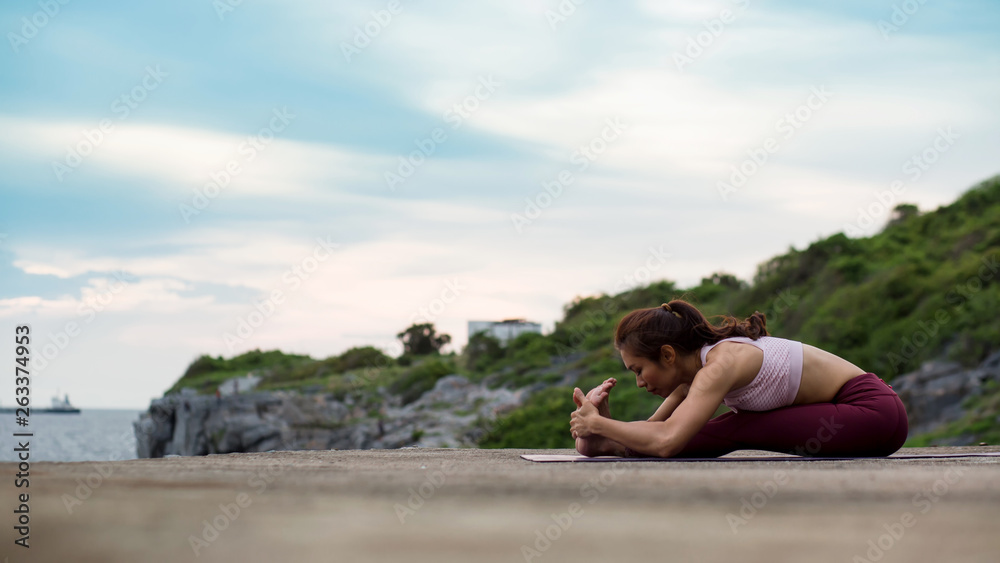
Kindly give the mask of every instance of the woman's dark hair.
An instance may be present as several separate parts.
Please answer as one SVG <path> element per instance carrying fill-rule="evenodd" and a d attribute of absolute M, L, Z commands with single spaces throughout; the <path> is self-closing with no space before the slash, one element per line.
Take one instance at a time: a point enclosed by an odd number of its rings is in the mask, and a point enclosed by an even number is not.
<path fill-rule="evenodd" d="M 762 336 L 768 336 L 765 314 L 757 312 L 741 322 L 731 315 L 720 315 L 723 319 L 723 325 L 715 326 L 693 305 L 678 299 L 654 308 L 637 309 L 624 316 L 615 328 L 614 345 L 620 352 L 624 347 L 633 354 L 655 360 L 659 359 L 661 346 L 667 344 L 684 353 L 695 352 L 705 345 L 715 343 L 726 338 L 741 336 L 756 340 Z"/>

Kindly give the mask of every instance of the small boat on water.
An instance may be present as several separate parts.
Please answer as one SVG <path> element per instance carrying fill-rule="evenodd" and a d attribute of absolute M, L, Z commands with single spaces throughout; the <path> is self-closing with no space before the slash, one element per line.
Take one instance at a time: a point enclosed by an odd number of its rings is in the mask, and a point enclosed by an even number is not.
<path fill-rule="evenodd" d="M 71 405 L 68 398 L 68 394 L 65 394 L 63 400 L 59 400 L 58 396 L 52 398 L 52 408 L 48 409 L 39 409 L 38 412 L 49 413 L 72 414 L 80 414 L 80 409 Z"/>
<path fill-rule="evenodd" d="M 69 401 L 67 393 L 62 400 L 57 396 L 52 398 L 52 408 L 30 408 L 31 412 L 38 413 L 71 414 L 79 414 L 81 410 L 73 406 Z M 0 407 L 0 413 L 14 413 L 19 407 Z"/>

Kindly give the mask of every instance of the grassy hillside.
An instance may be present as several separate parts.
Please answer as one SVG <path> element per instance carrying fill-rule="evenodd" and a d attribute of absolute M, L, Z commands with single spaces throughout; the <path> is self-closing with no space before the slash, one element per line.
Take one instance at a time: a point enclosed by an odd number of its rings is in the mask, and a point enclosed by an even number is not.
<path fill-rule="evenodd" d="M 170 392 L 187 385 L 208 393 L 226 378 L 253 370 L 265 377 L 261 388 L 367 394 L 381 385 L 411 402 L 443 375 L 459 373 L 492 386 L 535 386 L 540 390 L 481 441 L 485 447 L 573 447 L 568 430 L 572 385 L 588 390 L 610 376 L 620 378 L 612 397 L 612 414 L 626 420 L 647 419 L 662 400 L 639 390 L 610 343 L 617 320 L 633 309 L 654 306 L 677 297 L 693 302 L 707 315 L 730 314 L 743 318 L 758 309 L 766 314 L 770 333 L 824 348 L 890 381 L 896 375 L 916 369 L 924 361 L 937 358 L 953 359 L 971 367 L 1000 345 L 1000 228 L 1000 176 L 972 188 L 954 203 L 923 214 L 911 205 L 898 206 L 885 230 L 869 238 L 851 238 L 838 233 L 800 250 L 793 249 L 760 265 L 753 280 L 745 281 L 721 272 L 703 279 L 697 287 L 682 289 L 665 279 L 618 294 L 578 297 L 564 307 L 563 318 L 550 335 L 523 334 L 505 347 L 489 337 L 475 337 L 461 354 L 392 359 L 373 347 L 356 348 L 324 360 L 257 350 L 229 360 L 204 356 L 195 361 Z M 950 431 L 995 437 L 998 426 L 995 416 L 984 415 L 960 423 Z M 985 399 L 973 409 L 995 412 L 996 399 Z"/>

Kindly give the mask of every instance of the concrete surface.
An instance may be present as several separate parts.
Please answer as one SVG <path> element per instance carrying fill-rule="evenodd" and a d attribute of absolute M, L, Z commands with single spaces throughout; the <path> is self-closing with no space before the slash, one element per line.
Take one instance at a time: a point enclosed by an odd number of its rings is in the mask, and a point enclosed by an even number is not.
<path fill-rule="evenodd" d="M 533 463 L 518 458 L 521 453 L 574 453 L 570 450 L 404 449 L 254 453 L 107 462 L 31 463 L 28 489 L 14 487 L 15 463 L 1 463 L 3 511 L 1 556 L 11 563 L 26 561 L 125 562 L 148 561 L 403 561 L 407 562 L 628 561 L 883 561 L 1000 562 L 1000 459 L 882 460 L 715 463 L 711 462 Z M 14 546 L 17 494 L 29 491 L 30 549 Z M 904 453 L 932 453 L 1000 451 L 995 447 L 906 449 Z M 732 455 L 758 455 L 763 452 L 743 451 Z"/>

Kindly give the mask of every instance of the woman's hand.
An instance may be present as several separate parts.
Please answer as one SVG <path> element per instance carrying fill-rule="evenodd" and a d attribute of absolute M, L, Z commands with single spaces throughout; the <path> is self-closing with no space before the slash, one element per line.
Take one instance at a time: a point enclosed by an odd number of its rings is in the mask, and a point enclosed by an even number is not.
<path fill-rule="evenodd" d="M 575 388 L 573 397 L 575 402 L 579 408 L 571 414 L 571 419 L 570 426 L 573 438 L 586 438 L 594 434 L 594 429 L 595 423 L 601 416 L 597 408 L 583 393 L 579 388 Z"/>

